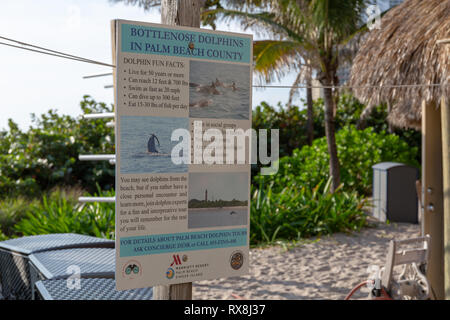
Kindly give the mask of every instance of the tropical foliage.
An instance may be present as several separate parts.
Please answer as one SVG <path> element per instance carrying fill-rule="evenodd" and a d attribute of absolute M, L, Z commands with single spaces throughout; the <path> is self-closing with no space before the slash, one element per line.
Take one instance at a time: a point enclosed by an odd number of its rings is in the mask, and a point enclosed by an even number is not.
<path fill-rule="evenodd" d="M 334 89 L 340 82 L 336 73 L 343 59 L 341 52 L 342 46 L 364 28 L 362 21 L 364 8 L 373 1 L 368 0 L 207 0 L 202 2 L 202 22 L 215 28 L 217 20 L 237 18 L 245 28 L 252 28 L 257 33 L 268 35 L 267 39 L 253 41 L 254 69 L 262 81 L 270 82 L 294 71 L 297 75 L 294 86 L 305 83 L 309 86 L 314 75 L 323 86 L 323 98 L 313 102 L 311 90 L 307 90 L 306 110 L 292 104 L 297 89 L 291 89 L 288 105 L 275 108 L 264 103 L 253 111 L 253 129 L 281 129 L 279 172 L 271 176 L 255 175 L 252 180 L 250 205 L 251 209 L 250 244 L 274 243 L 278 240 L 297 240 L 305 237 L 358 230 L 367 225 L 365 211 L 370 205 L 365 199 L 371 192 L 373 164 L 385 161 L 401 162 L 418 167 L 420 162 L 420 133 L 409 130 L 392 130 L 387 126 L 385 106 L 374 107 L 370 116 L 360 120 L 364 106 L 349 94 Z M 102 203 L 82 204 L 78 202 L 78 196 L 96 192 L 97 196 L 114 196 L 114 167 L 107 162 L 82 162 L 77 159 L 80 154 L 114 154 L 114 131 L 106 125 L 107 120 L 86 120 L 58 114 L 55 109 L 39 116 L 32 115 L 32 126 L 23 132 L 14 121 L 9 120 L 7 130 L 0 131 L 0 240 L 23 235 L 72 232 L 114 239 L 114 204 Z M 80 104 L 82 113 L 112 112 L 112 107 L 86 96 Z M 190 200 L 189 207 L 234 206 L 247 205 L 247 201 L 217 201 Z M 161 0 L 109 0 L 139 6 L 149 10 L 160 5 Z"/>
<path fill-rule="evenodd" d="M 377 133 L 370 127 L 363 130 L 358 130 L 352 125 L 339 130 L 337 134 L 338 153 L 342 162 L 342 177 L 343 189 L 347 191 L 356 191 L 361 195 L 370 195 L 371 191 L 373 170 L 372 166 L 380 162 L 391 161 L 404 163 L 419 167 L 417 159 L 418 148 L 412 148 L 397 135 L 383 132 Z M 273 190 L 278 192 L 287 185 L 312 189 L 322 181 L 329 178 L 327 145 L 325 137 L 315 140 L 311 146 L 305 146 L 300 150 L 294 150 L 292 156 L 287 156 L 280 159 L 278 174 L 270 176 L 263 176 L 259 175 L 253 178 L 256 184 L 272 185 Z"/>
<path fill-rule="evenodd" d="M 349 94 L 343 94 L 339 97 L 336 118 L 338 152 L 342 162 L 342 186 L 334 193 L 330 192 L 327 145 L 325 136 L 323 99 L 314 100 L 315 134 L 318 138 L 308 147 L 305 135 L 306 111 L 295 106 L 274 108 L 265 103 L 255 109 L 253 115 L 253 128 L 276 128 L 280 129 L 280 168 L 275 176 L 255 176 L 252 181 L 251 216 L 251 243 L 271 242 L 281 239 L 292 239 L 331 232 L 356 230 L 365 224 L 361 211 L 366 204 L 361 198 L 371 193 L 372 164 L 384 161 L 398 161 L 418 166 L 418 152 L 414 144 L 419 145 L 416 132 L 400 131 L 395 134 L 387 134 L 386 113 L 381 105 L 361 124 L 359 118 L 364 106 Z M 2 200 L 0 197 L 0 239 L 51 232 L 74 232 L 112 238 L 114 234 L 114 205 L 102 203 L 81 205 L 76 200 L 88 190 L 109 189 L 113 182 L 114 167 L 106 163 L 78 162 L 77 154 L 98 152 L 93 146 L 97 146 L 102 153 L 114 153 L 113 142 L 104 138 L 114 139 L 112 130 L 105 125 L 105 120 L 89 121 L 59 115 L 54 111 L 50 111 L 39 118 L 34 117 L 34 126 L 23 132 L 10 121 L 10 130 L 2 133 L 6 139 L 0 142 L 1 147 L 9 150 L 1 155 L 0 167 L 2 171 Z M 80 104 L 84 113 L 112 111 L 104 105 L 86 96 Z M 35 188 L 27 188 L 24 179 L 12 187 L 8 181 L 16 181 L 22 174 Z M 47 177 L 41 173 L 45 151 L 48 155 L 45 170 Z M 356 125 L 369 126 L 364 130 L 356 130 Z M 111 189 L 102 195 L 113 196 L 115 192 Z M 68 188 L 54 189 L 54 185 L 63 185 Z M 84 166 L 84 173 L 78 170 L 77 165 Z M 51 174 L 59 171 L 65 172 L 61 176 Z M 233 205 L 247 205 L 236 201 Z M 75 143 L 71 137 L 79 137 Z M 68 157 L 76 160 L 67 162 Z"/>
<path fill-rule="evenodd" d="M 335 96 L 339 93 L 331 88 L 340 84 L 337 75 L 340 59 L 340 47 L 361 30 L 364 9 L 373 1 L 363 0 L 274 0 L 271 1 L 258 1 L 259 6 L 254 11 L 232 10 L 219 8 L 214 10 L 205 11 L 204 16 L 207 20 L 209 15 L 240 19 L 246 27 L 258 27 L 272 34 L 271 40 L 254 41 L 254 51 L 255 71 L 263 73 L 268 80 L 275 74 L 280 74 L 293 67 L 299 68 L 306 64 L 308 68 L 315 70 L 316 77 L 323 86 L 325 109 L 325 129 L 329 155 L 329 168 L 332 179 L 331 191 L 335 191 L 340 182 L 340 168 L 335 137 Z"/>
<path fill-rule="evenodd" d="M 8 130 L 0 132 L 0 197 L 5 197 L 13 195 L 33 196 L 57 186 L 80 186 L 91 192 L 95 191 L 97 182 L 104 189 L 111 189 L 114 184 L 114 167 L 106 162 L 84 162 L 77 160 L 80 154 L 114 154 L 114 130 L 107 127 L 105 119 L 89 120 L 58 114 L 56 110 L 51 110 L 40 116 L 32 115 L 32 125 L 27 131 L 23 131 L 10 119 L 8 125 Z M 80 113 L 86 114 L 112 111 L 112 107 L 102 103 L 98 103 L 89 96 L 85 96 L 80 104 Z"/>
<path fill-rule="evenodd" d="M 53 233 L 74 233 L 90 235 L 103 238 L 113 239 L 115 234 L 115 207 L 113 203 L 96 203 L 82 204 L 78 203 L 78 199 L 59 194 L 49 196 L 43 195 L 42 201 L 31 203 L 27 209 L 23 218 L 15 225 L 14 231 L 23 236 Z M 98 193 L 94 195 L 109 197 L 114 196 L 114 191 Z"/>
<path fill-rule="evenodd" d="M 321 180 L 315 187 L 301 186 L 292 180 L 279 187 L 274 183 L 265 184 L 262 179 L 258 188 L 252 186 L 251 217 L 251 224 L 250 239 L 252 244 L 265 243 L 274 243 L 279 240 L 297 240 L 316 235 L 322 235 L 337 232 L 345 232 L 356 231 L 367 225 L 364 210 L 368 203 L 355 192 L 345 192 L 340 186 L 334 193 L 330 193 L 331 179 L 327 182 Z"/>
<path fill-rule="evenodd" d="M 289 106 L 284 106 L 280 104 L 276 107 L 271 106 L 263 102 L 253 110 L 252 126 L 255 130 L 264 129 L 280 129 L 279 151 L 280 157 L 291 155 L 294 149 L 299 149 L 308 144 L 306 124 L 307 122 L 307 110 L 293 105 Z M 372 109 L 371 113 L 361 121 L 361 115 L 366 107 L 349 93 L 344 93 L 339 96 L 335 120 L 335 125 L 337 130 L 353 125 L 360 129 L 371 127 L 375 133 L 389 132 L 389 127 L 386 120 L 387 114 L 386 105 L 380 105 Z M 314 137 L 320 138 L 325 136 L 324 117 L 324 100 L 320 98 L 313 101 Z M 421 141 L 421 133 L 412 129 L 401 129 L 397 128 L 392 132 L 408 145 L 412 148 L 420 149 Z M 415 159 L 417 163 L 421 163 L 421 153 L 417 151 Z"/>

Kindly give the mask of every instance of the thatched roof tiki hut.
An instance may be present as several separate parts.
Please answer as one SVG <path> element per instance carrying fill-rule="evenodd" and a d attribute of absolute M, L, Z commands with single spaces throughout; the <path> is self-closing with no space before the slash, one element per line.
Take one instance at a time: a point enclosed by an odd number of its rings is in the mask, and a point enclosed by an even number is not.
<path fill-rule="evenodd" d="M 450 78 L 450 41 L 444 40 L 450 38 L 450 0 L 405 0 L 402 4 L 389 11 L 381 20 L 381 28 L 372 30 L 358 52 L 353 64 L 350 82 L 356 97 L 368 104 L 364 114 L 368 114 L 373 106 L 385 101 L 389 107 L 388 121 L 394 126 L 414 128 L 422 131 L 422 176 L 423 232 L 432 236 L 431 257 L 428 273 L 432 288 L 437 298 L 450 298 L 450 112 L 449 108 Z"/>

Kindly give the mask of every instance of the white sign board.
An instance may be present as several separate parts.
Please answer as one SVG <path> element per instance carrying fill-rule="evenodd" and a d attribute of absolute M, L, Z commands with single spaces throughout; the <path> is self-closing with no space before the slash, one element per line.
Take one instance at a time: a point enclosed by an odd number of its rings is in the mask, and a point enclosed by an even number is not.
<path fill-rule="evenodd" d="M 199 29 L 120 20 L 115 20 L 115 69 L 116 169 L 116 281 L 118 290 L 190 282 L 200 280 L 242 275 L 248 272 L 249 260 L 249 235 L 250 167 L 247 149 L 250 144 L 247 137 L 245 149 L 231 133 L 251 129 L 252 36 Z M 237 144 L 225 150 L 227 139 Z M 246 159 L 239 161 L 239 151 Z"/>

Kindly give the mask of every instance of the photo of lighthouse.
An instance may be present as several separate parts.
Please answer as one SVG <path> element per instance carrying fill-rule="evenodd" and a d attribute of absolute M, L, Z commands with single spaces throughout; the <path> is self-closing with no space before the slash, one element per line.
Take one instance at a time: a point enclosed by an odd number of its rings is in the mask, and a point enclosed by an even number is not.
<path fill-rule="evenodd" d="M 249 195 L 248 176 L 248 172 L 219 172 L 209 173 L 189 173 L 188 229 L 199 228 L 229 226 L 248 225 L 248 199 Z"/>

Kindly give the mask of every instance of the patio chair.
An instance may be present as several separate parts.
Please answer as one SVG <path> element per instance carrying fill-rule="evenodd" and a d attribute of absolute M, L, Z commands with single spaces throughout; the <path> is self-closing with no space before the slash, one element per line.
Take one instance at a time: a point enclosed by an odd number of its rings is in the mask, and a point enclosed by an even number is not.
<path fill-rule="evenodd" d="M 1 294 L 4 299 L 31 299 L 30 272 L 28 263 L 30 254 L 58 249 L 71 248 L 101 247 L 110 248 L 114 248 L 114 241 L 95 237 L 69 233 L 64 234 L 53 234 L 30 236 L 0 242 L 0 278 Z"/>
<path fill-rule="evenodd" d="M 389 246 L 387 258 L 384 268 L 382 269 L 381 284 L 389 295 L 394 299 L 415 299 L 422 300 L 429 299 L 433 297 L 432 291 L 426 275 L 427 267 L 429 262 L 431 237 L 427 236 L 403 240 L 391 240 Z M 403 269 L 397 278 L 394 277 L 394 267 L 402 265 Z"/>
<path fill-rule="evenodd" d="M 426 277 L 426 271 L 429 260 L 431 239 L 429 235 L 425 235 L 427 236 L 403 240 L 391 240 L 389 244 L 389 248 L 385 266 L 380 269 L 376 268 L 377 271 L 373 278 L 362 282 L 353 288 L 345 298 L 346 301 L 351 298 L 355 293 L 363 287 L 370 285 L 371 289 L 369 294 L 368 299 L 379 300 L 400 300 L 409 299 L 426 300 L 434 297 L 431 287 Z M 402 272 L 395 278 L 394 266 L 403 266 Z"/>
<path fill-rule="evenodd" d="M 153 297 L 153 288 L 146 288 L 117 291 L 115 285 L 115 279 L 103 278 L 80 278 L 80 289 L 68 289 L 66 280 L 62 279 L 56 280 L 45 280 L 37 281 L 35 285 L 37 299 L 42 300 L 151 300 Z"/>
<path fill-rule="evenodd" d="M 33 301 L 35 298 L 35 283 L 39 280 L 43 280 L 66 279 L 72 276 L 74 268 L 80 273 L 76 276 L 80 278 L 110 278 L 114 279 L 115 273 L 115 250 L 111 248 L 74 248 L 72 249 L 66 249 L 42 252 L 30 255 L 29 260 L 30 267 L 31 295 Z"/>

